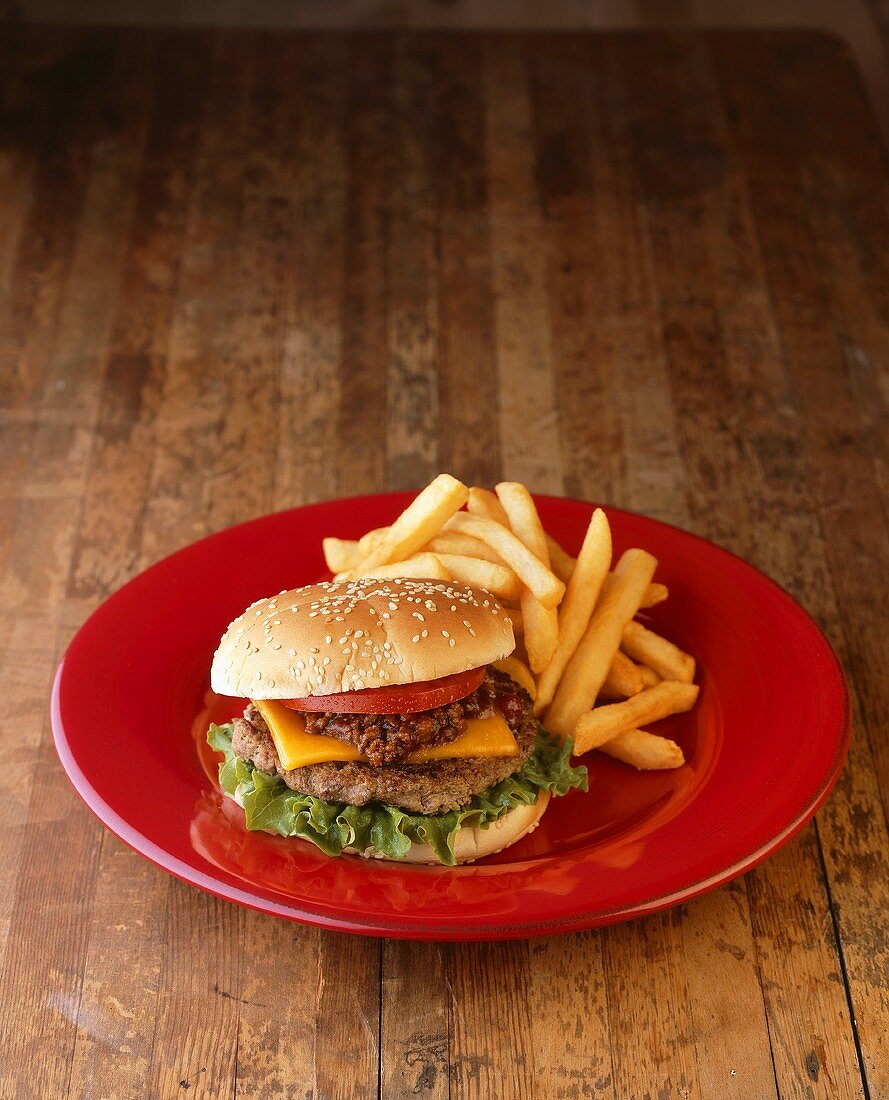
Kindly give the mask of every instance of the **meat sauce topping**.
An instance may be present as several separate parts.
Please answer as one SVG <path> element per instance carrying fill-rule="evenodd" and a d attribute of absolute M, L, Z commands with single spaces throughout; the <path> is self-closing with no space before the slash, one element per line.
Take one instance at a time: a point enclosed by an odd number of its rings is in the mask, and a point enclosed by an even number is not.
<path fill-rule="evenodd" d="M 484 680 L 479 688 L 461 700 L 431 710 L 410 714 L 343 714 L 324 712 L 305 715 L 307 732 L 333 737 L 356 746 L 372 765 L 396 764 L 418 748 L 449 743 L 461 734 L 469 719 L 491 717 L 498 708 L 514 734 L 532 709 L 529 694 L 507 675 L 489 666 Z"/>

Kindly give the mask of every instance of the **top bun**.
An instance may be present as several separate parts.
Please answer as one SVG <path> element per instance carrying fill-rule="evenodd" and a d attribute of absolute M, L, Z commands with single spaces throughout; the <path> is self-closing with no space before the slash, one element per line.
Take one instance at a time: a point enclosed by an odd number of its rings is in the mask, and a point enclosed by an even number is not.
<path fill-rule="evenodd" d="M 486 591 L 448 582 L 409 579 L 331 581 L 286 591 L 256 602 L 230 624 L 215 653 L 211 673 L 212 689 L 219 694 L 256 699 L 287 699 L 425 681 L 463 672 L 498 660 L 512 653 L 515 645 L 512 624 L 500 604 Z"/>

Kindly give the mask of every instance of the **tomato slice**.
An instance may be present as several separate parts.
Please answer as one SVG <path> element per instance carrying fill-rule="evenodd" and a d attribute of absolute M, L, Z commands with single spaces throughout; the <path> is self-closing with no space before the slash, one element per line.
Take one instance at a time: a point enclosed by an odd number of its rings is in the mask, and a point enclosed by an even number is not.
<path fill-rule="evenodd" d="M 279 700 L 282 704 L 294 710 L 318 712 L 380 714 L 415 713 L 446 705 L 469 695 L 481 685 L 485 677 L 486 665 L 475 669 L 429 681 L 350 691 L 320 696 Z"/>

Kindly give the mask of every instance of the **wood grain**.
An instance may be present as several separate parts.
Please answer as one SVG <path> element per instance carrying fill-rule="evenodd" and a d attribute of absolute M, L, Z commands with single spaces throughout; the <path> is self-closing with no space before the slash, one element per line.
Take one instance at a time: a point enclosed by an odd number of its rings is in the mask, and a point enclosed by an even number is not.
<path fill-rule="evenodd" d="M 889 299 L 889 188 L 884 151 L 854 68 L 839 40 L 809 32 L 643 35 L 178 32 L 4 27 L 0 37 L 0 666 L 6 691 L 0 740 L 13 765 L 0 772 L 6 810 L 0 836 L 0 1096 L 193 1097 L 877 1097 L 889 1094 L 889 753 L 883 731 L 889 695 L 885 618 Z M 71 633 L 107 594 L 152 561 L 203 534 L 268 510 L 350 493 L 419 485 L 440 467 L 482 484 L 508 478 L 638 509 L 690 527 L 746 556 L 790 589 L 818 617 L 851 674 L 856 736 L 841 782 L 813 825 L 747 877 L 677 910 L 597 932 L 498 945 L 409 944 L 340 936 L 238 910 L 169 879 L 101 829 L 78 801 L 52 754 L 46 703 L 53 669 Z"/>

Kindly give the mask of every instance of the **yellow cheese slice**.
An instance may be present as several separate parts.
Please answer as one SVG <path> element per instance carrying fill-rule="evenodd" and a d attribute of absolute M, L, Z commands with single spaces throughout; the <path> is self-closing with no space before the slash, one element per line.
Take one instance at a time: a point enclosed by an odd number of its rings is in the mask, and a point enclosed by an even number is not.
<path fill-rule="evenodd" d="M 282 766 L 287 770 L 319 763 L 338 761 L 367 761 L 355 746 L 327 736 L 309 733 L 302 714 L 272 700 L 252 700 L 268 726 Z M 505 720 L 499 714 L 486 718 L 468 720 L 462 733 L 450 743 L 416 750 L 405 759 L 404 763 L 418 763 L 444 759 L 511 757 L 519 754 L 517 743 Z"/>

